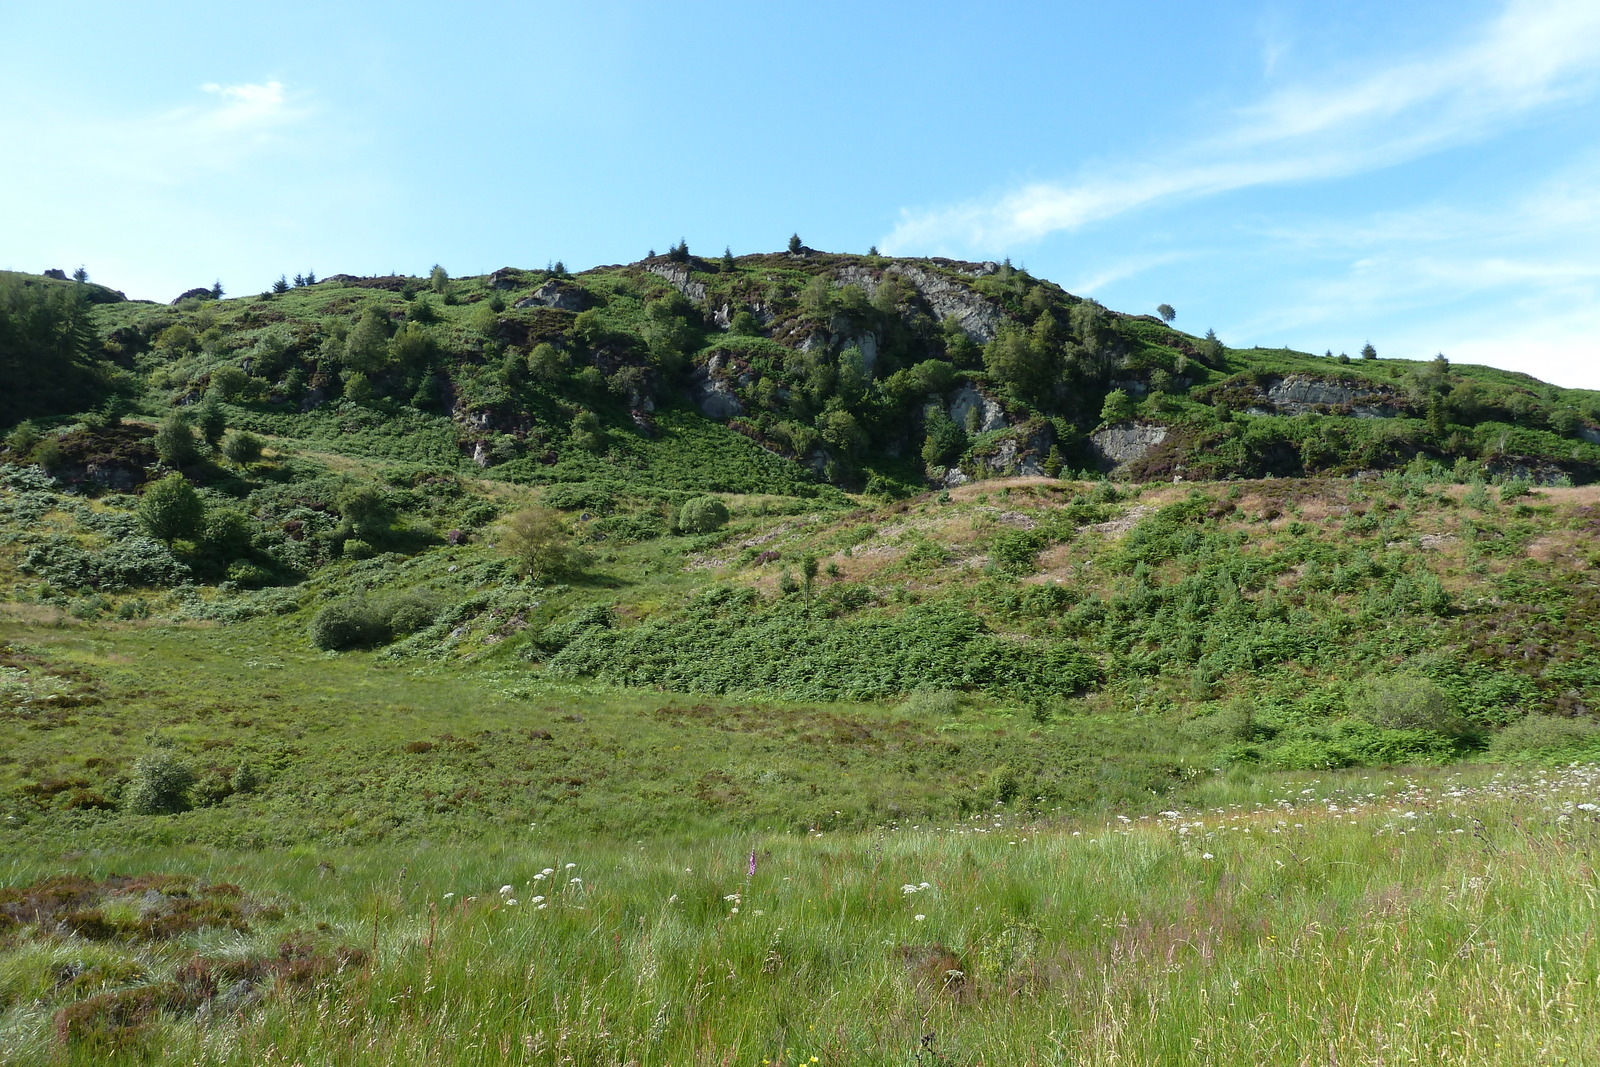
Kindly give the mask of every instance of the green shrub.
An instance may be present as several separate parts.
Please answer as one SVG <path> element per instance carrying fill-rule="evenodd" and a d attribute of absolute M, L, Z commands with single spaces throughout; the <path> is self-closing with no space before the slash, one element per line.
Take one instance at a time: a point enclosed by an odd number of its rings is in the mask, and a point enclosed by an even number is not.
<path fill-rule="evenodd" d="M 1188 719 L 1179 725 L 1179 734 L 1189 740 L 1208 745 L 1223 745 L 1250 740 L 1254 731 L 1252 709 L 1244 702 L 1234 702 L 1203 715 Z"/>
<path fill-rule="evenodd" d="M 1508 726 L 1494 737 L 1489 746 L 1490 755 L 1500 758 L 1532 758 L 1556 756 L 1595 749 L 1600 741 L 1600 724 L 1589 718 L 1571 718 L 1542 714 L 1531 714 Z"/>
<path fill-rule="evenodd" d="M 225 457 L 232 462 L 241 465 L 247 465 L 260 460 L 263 446 L 260 438 L 247 431 L 235 430 L 227 435 L 222 444 L 222 451 Z"/>
<path fill-rule="evenodd" d="M 217 560 L 226 561 L 234 560 L 247 553 L 250 549 L 253 527 L 249 518 L 238 510 L 228 508 L 211 511 L 205 517 L 200 542 L 202 551 Z"/>
<path fill-rule="evenodd" d="M 167 814 L 185 810 L 189 807 L 188 792 L 196 780 L 193 770 L 172 752 L 164 750 L 145 755 L 136 762 L 131 779 L 124 794 L 125 808 L 136 814 Z"/>
<path fill-rule="evenodd" d="M 194 463 L 199 457 L 199 450 L 193 431 L 182 413 L 173 411 L 162 423 L 154 438 L 155 449 L 162 463 L 170 467 L 182 467 Z"/>
<path fill-rule="evenodd" d="M 313 618 L 310 628 L 311 643 L 325 651 L 337 651 L 386 644 L 394 639 L 426 628 L 439 616 L 441 608 L 437 600 L 424 592 L 413 590 L 374 600 L 354 598 L 325 605 Z"/>
<path fill-rule="evenodd" d="M 138 517 L 151 536 L 166 542 L 192 536 L 200 529 L 204 516 L 204 505 L 198 494 L 181 474 L 175 472 L 148 486 L 138 504 Z"/>
<path fill-rule="evenodd" d="M 390 637 L 388 628 L 374 607 L 362 598 L 335 602 L 323 607 L 313 618 L 309 632 L 312 643 L 323 651 L 339 651 L 383 643 Z"/>
<path fill-rule="evenodd" d="M 247 561 L 235 561 L 228 566 L 227 579 L 244 588 L 257 588 L 270 584 L 274 578 L 269 571 L 257 564 Z"/>
<path fill-rule="evenodd" d="M 945 717 L 957 714 L 962 710 L 962 694 L 953 690 L 930 689 L 918 689 L 909 694 L 897 709 L 901 714 L 928 717 Z"/>
<path fill-rule="evenodd" d="M 584 556 L 570 544 L 570 536 L 565 523 L 557 513 L 546 507 L 532 507 L 514 514 L 507 520 L 499 542 L 501 550 L 512 560 L 522 574 L 537 581 L 546 581 L 572 573 L 583 565 Z"/>
<path fill-rule="evenodd" d="M 436 599 L 420 591 L 413 590 L 392 595 L 380 602 L 378 610 L 392 637 L 407 635 L 423 629 L 432 624 L 440 612 L 440 604 Z"/>
<path fill-rule="evenodd" d="M 374 547 L 367 541 L 357 538 L 350 538 L 343 541 L 341 551 L 345 557 L 358 560 L 371 558 L 375 553 Z"/>
<path fill-rule="evenodd" d="M 713 497 L 701 497 L 687 501 L 681 508 L 678 515 L 678 526 L 681 531 L 687 533 L 712 533 L 726 524 L 729 518 L 728 510 L 721 500 Z"/>
<path fill-rule="evenodd" d="M 1037 555 L 1044 545 L 1044 537 L 1035 530 L 1006 530 L 997 535 L 991 543 L 989 553 L 991 561 L 997 569 L 1014 577 L 1030 574 L 1037 570 Z"/>
<path fill-rule="evenodd" d="M 1430 679 L 1420 675 L 1402 673 L 1369 678 L 1350 696 L 1350 709 L 1357 717 L 1383 729 L 1396 730 L 1430 730 L 1447 736 L 1460 734 L 1466 727 L 1453 698 Z"/>

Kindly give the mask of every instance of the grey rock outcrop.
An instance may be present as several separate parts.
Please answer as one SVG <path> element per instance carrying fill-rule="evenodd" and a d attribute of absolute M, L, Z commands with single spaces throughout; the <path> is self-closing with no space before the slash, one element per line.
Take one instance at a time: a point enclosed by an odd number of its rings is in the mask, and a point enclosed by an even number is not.
<path fill-rule="evenodd" d="M 528 296 L 515 301 L 514 308 L 524 308 L 540 306 L 576 312 L 582 310 L 585 302 L 581 290 L 563 285 L 554 279 L 550 279 Z"/>
<path fill-rule="evenodd" d="M 966 427 L 969 413 L 978 410 L 978 432 L 987 432 L 1006 428 L 1009 424 L 1005 417 L 1004 410 L 998 402 L 984 395 L 971 385 L 963 385 L 951 394 L 947 411 L 949 418 L 959 426 Z"/>
<path fill-rule="evenodd" d="M 504 267 L 495 271 L 488 276 L 487 283 L 489 288 L 503 291 L 521 288 L 526 282 L 526 272 L 510 267 Z"/>
<path fill-rule="evenodd" d="M 664 279 L 688 299 L 697 303 L 704 301 L 706 293 L 705 284 L 690 280 L 690 269 L 686 264 L 672 263 L 650 264 L 646 269 Z"/>
<path fill-rule="evenodd" d="M 1398 414 L 1397 397 L 1390 391 L 1377 387 L 1301 374 L 1294 374 L 1275 379 L 1261 396 L 1271 407 L 1251 408 L 1252 412 L 1298 414 L 1331 408 L 1348 408 L 1350 415 L 1359 418 L 1389 418 Z"/>
<path fill-rule="evenodd" d="M 695 368 L 690 381 L 690 393 L 700 410 L 709 418 L 724 420 L 743 414 L 743 407 L 730 385 L 718 375 L 726 363 L 722 353 L 714 353 L 704 366 Z"/>
<path fill-rule="evenodd" d="M 1154 447 L 1164 441 L 1168 435 L 1168 429 L 1165 425 L 1126 422 L 1106 427 L 1090 435 L 1091 445 L 1103 468 L 1108 469 L 1119 467 L 1142 458 Z"/>
<path fill-rule="evenodd" d="M 939 319 L 953 318 L 973 341 L 984 344 L 992 340 L 1005 317 L 995 305 L 960 282 L 945 275 L 912 264 L 896 264 L 884 273 L 894 273 L 911 285 Z M 876 292 L 880 281 L 869 269 L 856 265 L 849 265 L 840 269 L 835 278 L 842 284 L 858 285 L 871 295 Z M 992 273 L 984 263 L 975 274 Z"/>

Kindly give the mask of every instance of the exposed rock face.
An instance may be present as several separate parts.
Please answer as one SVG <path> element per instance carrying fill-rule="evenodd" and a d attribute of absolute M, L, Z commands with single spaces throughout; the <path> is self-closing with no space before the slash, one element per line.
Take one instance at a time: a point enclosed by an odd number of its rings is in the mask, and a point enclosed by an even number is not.
<path fill-rule="evenodd" d="M 490 288 L 503 291 L 517 289 L 526 284 L 526 273 L 511 267 L 504 267 L 495 271 L 488 276 L 487 283 Z"/>
<path fill-rule="evenodd" d="M 1128 422 L 1114 425 L 1098 431 L 1090 436 L 1090 442 L 1103 467 L 1110 469 L 1142 458 L 1155 446 L 1163 442 L 1168 434 L 1168 428 L 1163 425 Z"/>
<path fill-rule="evenodd" d="M 704 301 L 706 293 L 705 284 L 690 281 L 690 270 L 687 264 L 669 263 L 651 264 L 646 269 L 664 279 L 688 299 L 697 303 Z"/>
<path fill-rule="evenodd" d="M 691 376 L 690 387 L 691 396 L 704 414 L 709 418 L 724 420 L 743 414 L 743 407 L 729 384 L 718 376 L 724 365 L 725 359 L 721 353 L 714 353 L 703 367 L 697 367 Z"/>
<path fill-rule="evenodd" d="M 69 279 L 63 269 L 55 268 L 53 269 L 46 269 L 43 273 L 43 277 L 57 280 L 65 281 Z"/>
<path fill-rule="evenodd" d="M 1398 412 L 1395 395 L 1383 389 L 1308 375 L 1296 374 L 1274 380 L 1263 395 L 1272 407 L 1259 409 L 1259 413 L 1276 413 L 1299 414 L 1329 408 L 1348 408 L 1353 418 L 1393 418 Z"/>
<path fill-rule="evenodd" d="M 1569 472 L 1552 463 L 1531 458 L 1514 456 L 1501 456 L 1490 459 L 1485 465 L 1485 470 L 1490 476 L 1525 480 L 1537 485 L 1558 485 L 1570 478 Z"/>
<path fill-rule="evenodd" d="M 550 279 L 528 296 L 517 300 L 513 306 L 523 308 L 540 306 L 575 312 L 583 309 L 584 301 L 582 291 L 573 287 L 565 286 L 555 279 Z"/>
<path fill-rule="evenodd" d="M 979 412 L 978 432 L 986 432 L 1006 428 L 1009 424 L 999 403 L 985 396 L 971 385 L 963 385 L 951 395 L 947 415 L 959 426 L 966 427 L 969 413 L 975 410 Z"/>
<path fill-rule="evenodd" d="M 1005 316 L 987 299 L 951 278 L 914 265 L 896 264 L 885 272 L 897 274 L 913 287 L 940 320 L 953 317 L 972 340 L 983 345 L 993 339 Z M 836 276 L 839 283 L 859 285 L 870 294 L 876 293 L 879 281 L 866 267 L 851 265 L 841 269 Z M 985 263 L 974 274 L 992 273 Z"/>

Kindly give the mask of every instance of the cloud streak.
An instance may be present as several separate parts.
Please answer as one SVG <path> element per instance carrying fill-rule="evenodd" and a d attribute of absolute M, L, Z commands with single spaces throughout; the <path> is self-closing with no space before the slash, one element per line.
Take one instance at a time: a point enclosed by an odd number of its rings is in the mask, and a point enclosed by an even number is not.
<path fill-rule="evenodd" d="M 1371 170 L 1486 136 L 1527 111 L 1590 95 L 1600 80 L 1600 6 L 1588 0 L 1510 0 L 1496 17 L 1456 47 L 1429 57 L 1399 62 L 1331 88 L 1289 87 L 1234 113 L 1221 131 L 1181 152 L 1164 152 L 1161 162 L 1134 160 L 1102 166 L 1075 182 L 1037 182 L 991 197 L 929 210 L 908 210 L 881 245 L 893 254 L 963 251 L 993 253 L 1164 201 L 1198 198 L 1253 187 L 1346 176 Z M 1173 157 L 1194 160 L 1188 166 L 1173 166 Z"/>

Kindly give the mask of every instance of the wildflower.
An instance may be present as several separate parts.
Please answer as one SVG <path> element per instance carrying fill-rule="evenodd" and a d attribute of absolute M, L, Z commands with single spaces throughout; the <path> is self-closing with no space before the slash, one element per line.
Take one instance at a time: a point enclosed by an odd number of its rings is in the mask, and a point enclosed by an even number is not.
<path fill-rule="evenodd" d="M 577 864 L 574 862 L 569 862 L 565 865 L 565 869 L 570 870 L 576 868 Z"/>
<path fill-rule="evenodd" d="M 538 895 L 531 898 L 531 903 L 540 904 L 546 900 L 546 897 L 542 895 Z"/>
<path fill-rule="evenodd" d="M 581 877 L 574 877 L 569 880 L 569 884 L 577 885 L 583 883 Z"/>
<path fill-rule="evenodd" d="M 914 921 L 920 922 L 926 920 L 926 915 L 921 913 L 914 915 Z"/>
<path fill-rule="evenodd" d="M 907 895 L 915 893 L 919 891 L 919 886 L 912 884 L 906 884 L 902 886 L 902 893 Z"/>
<path fill-rule="evenodd" d="M 740 894 L 736 893 L 726 894 L 723 898 L 725 900 L 723 901 L 737 903 L 740 899 Z"/>
<path fill-rule="evenodd" d="M 680 898 L 675 892 L 668 899 L 667 904 L 673 904 L 678 902 Z"/>
<path fill-rule="evenodd" d="M 544 880 L 548 876 L 542 872 L 534 875 L 533 880 L 538 881 Z"/>
<path fill-rule="evenodd" d="M 517 899 L 513 898 L 508 898 L 505 902 L 507 906 L 517 906 L 519 903 Z"/>
<path fill-rule="evenodd" d="M 748 876 L 754 876 L 757 869 L 757 855 L 753 848 L 749 854 L 748 869 Z"/>
<path fill-rule="evenodd" d="M 554 869 L 547 867 L 540 872 L 541 875 L 546 876 L 551 875 L 555 873 Z"/>
<path fill-rule="evenodd" d="M 513 890 L 513 886 L 508 884 L 500 887 L 499 892 L 502 896 L 509 895 Z"/>
<path fill-rule="evenodd" d="M 1204 860 L 1210 860 L 1214 859 L 1214 855 L 1209 852 L 1204 852 L 1201 857 Z"/>
<path fill-rule="evenodd" d="M 447 900 L 451 899 L 455 896 L 455 892 L 447 892 L 443 895 L 443 899 Z"/>

